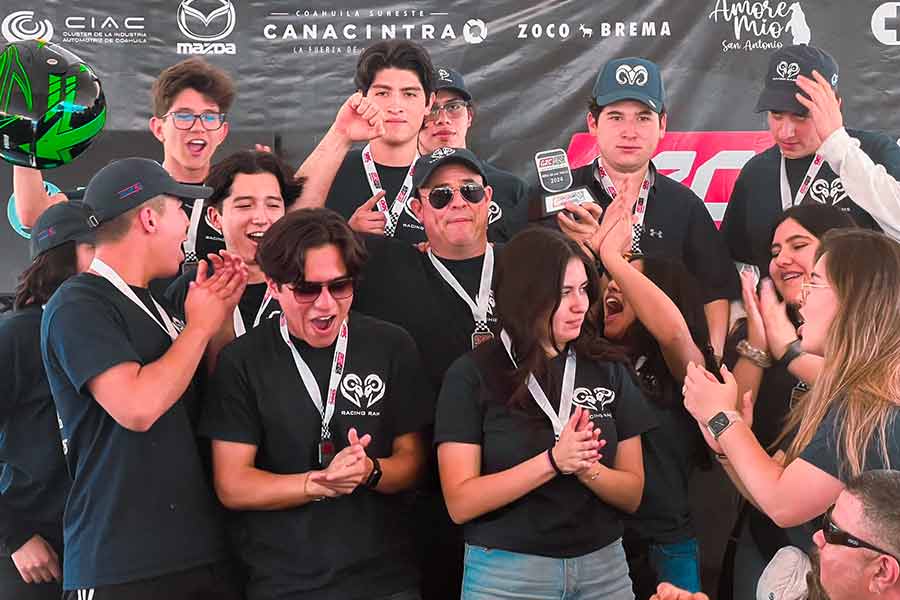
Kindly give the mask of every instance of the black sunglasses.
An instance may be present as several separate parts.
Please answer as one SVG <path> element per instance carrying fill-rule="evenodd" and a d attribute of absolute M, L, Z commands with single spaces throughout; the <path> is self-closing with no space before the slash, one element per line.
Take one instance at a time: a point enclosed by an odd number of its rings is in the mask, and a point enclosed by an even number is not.
<path fill-rule="evenodd" d="M 893 554 L 874 545 L 859 539 L 847 532 L 843 530 L 834 523 L 831 517 L 834 505 L 824 515 L 822 521 L 822 530 L 825 541 L 829 544 L 842 546 L 859 549 L 859 548 L 868 549 L 891 557 L 900 562 L 900 560 Z"/>
<path fill-rule="evenodd" d="M 353 293 L 353 281 L 352 277 L 344 277 L 325 282 L 299 282 L 290 286 L 295 299 L 299 303 L 308 304 L 316 301 L 321 294 L 323 289 L 327 288 L 329 293 L 334 299 L 339 300 L 350 297 Z"/>
<path fill-rule="evenodd" d="M 442 209 L 450 203 L 456 190 L 458 189 L 464 200 L 472 204 L 480 203 L 485 198 L 485 190 L 481 185 L 474 183 L 466 183 L 458 188 L 447 186 L 442 186 L 434 188 L 429 192 L 428 197 L 429 203 L 436 209 Z"/>

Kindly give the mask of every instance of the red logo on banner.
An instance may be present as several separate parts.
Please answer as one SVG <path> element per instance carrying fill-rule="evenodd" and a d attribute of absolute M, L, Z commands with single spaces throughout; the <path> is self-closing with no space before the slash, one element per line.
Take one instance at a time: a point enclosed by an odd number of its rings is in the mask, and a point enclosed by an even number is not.
<path fill-rule="evenodd" d="M 772 146 L 774 142 L 768 131 L 712 131 L 708 132 L 668 132 L 660 142 L 653 160 L 660 172 L 690 187 L 706 204 L 714 220 L 718 223 L 722 218 L 738 173 L 745 163 L 756 154 Z M 592 162 L 599 154 L 594 137 L 587 133 L 578 133 L 572 137 L 567 152 L 572 169 Z"/>

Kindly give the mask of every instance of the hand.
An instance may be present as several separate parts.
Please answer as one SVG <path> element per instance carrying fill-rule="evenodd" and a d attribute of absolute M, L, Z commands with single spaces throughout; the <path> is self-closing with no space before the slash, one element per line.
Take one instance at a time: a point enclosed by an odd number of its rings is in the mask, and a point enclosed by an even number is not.
<path fill-rule="evenodd" d="M 267 145 L 257 143 L 257 144 L 254 145 L 254 150 L 257 152 L 268 153 L 272 153 L 271 147 Z"/>
<path fill-rule="evenodd" d="M 650 600 L 709 600 L 709 597 L 703 593 L 692 593 L 676 587 L 669 583 L 660 583 L 657 589 L 657 593 L 652 596 Z"/>
<path fill-rule="evenodd" d="M 839 100 L 830 84 L 819 72 L 814 70 L 812 79 L 799 75 L 796 80 L 797 85 L 806 95 L 799 93 L 795 93 L 795 97 L 802 105 L 808 109 L 819 138 L 823 142 L 835 131 L 843 127 L 843 120 Z"/>
<path fill-rule="evenodd" d="M 626 210 L 627 202 L 615 199 L 616 207 L 610 206 L 613 210 L 611 216 L 608 209 L 602 232 L 603 237 L 600 249 L 601 258 L 605 264 L 617 258 L 621 258 L 631 249 L 633 232 L 633 216 Z"/>
<path fill-rule="evenodd" d="M 592 202 L 582 204 L 568 203 L 564 206 L 572 218 L 562 210 L 557 215 L 557 220 L 561 231 L 570 238 L 577 242 L 586 250 L 586 254 L 593 260 L 595 254 L 599 254 L 599 241 L 597 234 L 599 227 L 599 220 L 604 210 L 597 204 Z"/>
<path fill-rule="evenodd" d="M 224 251 L 219 259 L 210 259 L 215 263 L 221 260 L 221 266 L 211 276 L 207 276 L 208 266 L 205 260 L 199 261 L 195 280 L 190 282 L 185 304 L 185 316 L 189 327 L 195 327 L 207 333 L 210 338 L 217 332 L 226 318 L 230 317 L 237 302 L 235 298 L 239 299 L 247 283 L 247 270 L 242 260 L 235 255 Z"/>
<path fill-rule="evenodd" d="M 558 440 L 551 451 L 557 465 L 564 474 L 572 474 L 588 469 L 600 458 L 599 449 L 601 444 L 598 440 L 599 430 L 595 433 L 593 424 L 590 420 L 590 413 L 580 407 L 576 407 L 562 431 Z"/>
<path fill-rule="evenodd" d="M 748 332 L 747 339 L 750 345 L 756 348 L 764 351 L 768 350 L 767 340 L 765 326 L 761 311 L 759 297 L 756 291 L 756 276 L 752 272 L 746 271 L 742 271 L 740 275 L 742 288 L 742 293 L 744 308 L 747 315 Z"/>
<path fill-rule="evenodd" d="M 366 454 L 365 449 L 371 441 L 371 436 L 367 434 L 360 438 L 355 428 L 351 428 L 348 433 L 348 446 L 336 454 L 329 465 L 325 470 L 313 472 L 308 476 L 308 483 L 310 487 L 314 483 L 331 489 L 338 494 L 350 494 L 364 481 L 368 478 L 374 465 Z"/>
<path fill-rule="evenodd" d="M 385 131 L 381 109 L 358 91 L 349 97 L 340 108 L 333 123 L 332 130 L 352 143 L 373 140 L 383 135 Z"/>
<path fill-rule="evenodd" d="M 217 254 L 211 254 L 207 255 L 214 272 L 223 269 L 232 269 L 244 280 L 233 291 L 230 296 L 224 298 L 226 302 L 226 311 L 231 312 L 238 305 L 247 285 L 246 278 L 250 275 L 246 264 L 240 256 L 226 250 L 222 250 Z"/>
<path fill-rule="evenodd" d="M 713 416 L 723 411 L 738 410 L 738 386 L 731 372 L 724 365 L 719 369 L 725 383 L 719 383 L 713 375 L 703 367 L 691 362 L 688 365 L 683 387 L 685 407 L 703 428 Z"/>
<path fill-rule="evenodd" d="M 762 283 L 759 299 L 761 312 L 764 324 L 769 352 L 775 360 L 779 360 L 787 350 L 788 345 L 798 337 L 796 329 L 788 317 L 786 303 L 778 300 L 772 279 L 766 278 Z"/>
<path fill-rule="evenodd" d="M 20 575 L 25 583 L 50 583 L 54 581 L 61 581 L 61 573 L 58 556 L 50 544 L 40 535 L 35 534 L 17 550 L 10 555 Z"/>
<path fill-rule="evenodd" d="M 428 252 L 430 248 L 431 245 L 429 241 L 426 241 L 415 244 L 414 245 L 419 252 L 424 254 Z"/>
<path fill-rule="evenodd" d="M 380 199 L 384 198 L 385 194 L 385 190 L 380 190 L 355 210 L 348 223 L 353 230 L 358 232 L 384 235 L 384 230 L 386 223 L 386 217 L 384 213 L 378 210 L 373 210 Z"/>
<path fill-rule="evenodd" d="M 615 198 L 606 209 L 600 224 L 600 229 L 597 234 L 598 244 L 598 252 L 609 252 L 613 250 L 614 246 L 604 247 L 604 243 L 606 239 L 616 228 L 621 226 L 621 221 L 626 221 L 631 225 L 632 213 L 632 209 L 629 205 L 629 201 L 620 195 Z M 623 242 L 624 247 L 618 248 L 615 253 L 620 257 L 630 248 L 630 237 L 627 244 Z"/>

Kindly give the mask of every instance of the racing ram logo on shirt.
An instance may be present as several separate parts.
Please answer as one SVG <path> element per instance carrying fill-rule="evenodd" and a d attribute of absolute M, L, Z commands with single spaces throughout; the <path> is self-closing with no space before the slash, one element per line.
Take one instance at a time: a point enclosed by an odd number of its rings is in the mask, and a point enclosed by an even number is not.
<path fill-rule="evenodd" d="M 353 373 L 349 373 L 343 377 L 340 386 L 341 393 L 346 399 L 357 407 L 366 409 L 370 408 L 384 397 L 386 388 L 384 381 L 377 374 L 373 373 L 366 375 L 364 379 Z"/>
<path fill-rule="evenodd" d="M 814 181 L 810 188 L 810 194 L 814 200 L 822 204 L 834 206 L 849 196 L 848 195 L 840 178 L 839 177 L 829 181 L 822 179 L 818 179 Z"/>
<path fill-rule="evenodd" d="M 594 413 L 601 417 L 612 418 L 610 407 L 615 400 L 615 392 L 603 387 L 588 388 L 584 387 L 579 387 L 574 390 L 573 399 L 573 403 Z"/>

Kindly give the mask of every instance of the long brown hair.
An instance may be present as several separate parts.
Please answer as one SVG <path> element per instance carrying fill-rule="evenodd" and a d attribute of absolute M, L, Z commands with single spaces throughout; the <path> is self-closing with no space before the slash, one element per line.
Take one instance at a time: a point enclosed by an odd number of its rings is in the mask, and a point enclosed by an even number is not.
<path fill-rule="evenodd" d="M 837 428 L 836 444 L 841 461 L 841 475 L 845 477 L 857 476 L 864 471 L 871 444 L 875 442 L 885 466 L 890 469 L 887 433 L 900 407 L 900 271 L 900 244 L 882 234 L 866 230 L 840 229 L 829 231 L 823 238 L 815 259 L 827 254 L 827 279 L 838 299 L 839 307 L 826 335 L 824 366 L 813 387 L 790 413 L 777 444 L 793 437 L 786 452 L 788 461 L 795 459 L 810 443 L 829 411 L 836 410 Z"/>
<path fill-rule="evenodd" d="M 48 250 L 37 256 L 34 261 L 20 274 L 15 293 L 14 309 L 18 310 L 30 305 L 41 305 L 46 304 L 50 297 L 63 282 L 77 273 L 76 246 L 76 241 L 69 241 Z"/>
<path fill-rule="evenodd" d="M 495 272 L 495 310 L 501 325 L 509 334 L 514 348 L 518 367 L 512 375 L 515 386 L 510 402 L 516 405 L 528 404 L 527 377 L 530 372 L 540 379 L 549 371 L 549 361 L 541 342 L 546 332 L 550 332 L 550 342 L 559 349 L 552 327 L 553 316 L 561 302 L 561 290 L 569 260 L 576 259 L 583 263 L 587 276 L 587 292 L 591 308 L 586 316 L 579 336 L 572 343 L 578 355 L 591 360 L 627 362 L 626 352 L 600 336 L 594 308 L 600 296 L 599 277 L 595 266 L 587 259 L 577 243 L 560 233 L 544 228 L 532 227 L 518 234 L 503 248 Z"/>

